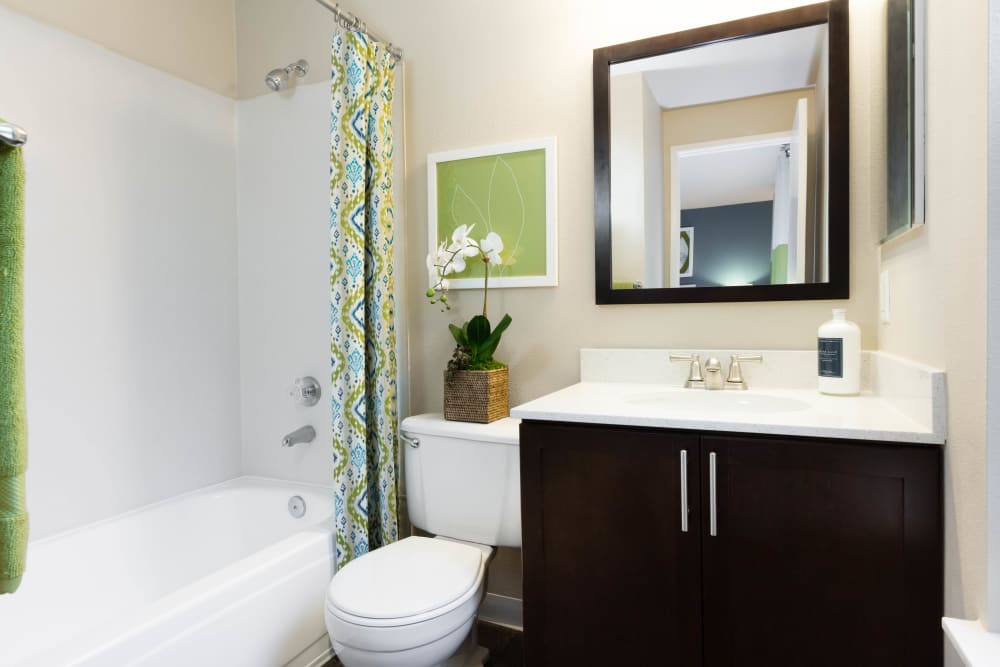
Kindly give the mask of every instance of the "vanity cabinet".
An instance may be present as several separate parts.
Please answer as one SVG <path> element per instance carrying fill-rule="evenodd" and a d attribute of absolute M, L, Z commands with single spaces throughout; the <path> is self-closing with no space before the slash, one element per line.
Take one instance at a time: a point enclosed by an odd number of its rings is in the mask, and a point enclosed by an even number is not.
<path fill-rule="evenodd" d="M 942 665 L 943 572 L 941 450 L 935 446 L 701 432 L 532 421 L 521 424 L 521 452 L 525 645 L 527 666 L 611 665 L 874 667 Z"/>

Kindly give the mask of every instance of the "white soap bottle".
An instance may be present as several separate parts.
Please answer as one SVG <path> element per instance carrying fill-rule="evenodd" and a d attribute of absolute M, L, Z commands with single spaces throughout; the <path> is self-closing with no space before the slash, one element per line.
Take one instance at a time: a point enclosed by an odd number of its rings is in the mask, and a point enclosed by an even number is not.
<path fill-rule="evenodd" d="M 821 393 L 839 395 L 854 395 L 860 392 L 861 339 L 860 328 L 854 323 L 846 320 L 846 309 L 833 309 L 833 319 L 822 324 L 818 331 L 818 388 Z"/>

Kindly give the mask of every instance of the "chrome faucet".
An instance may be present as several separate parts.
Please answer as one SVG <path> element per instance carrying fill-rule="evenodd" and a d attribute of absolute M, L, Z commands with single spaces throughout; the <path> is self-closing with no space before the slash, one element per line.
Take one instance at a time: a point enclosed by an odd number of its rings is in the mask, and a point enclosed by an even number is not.
<path fill-rule="evenodd" d="M 678 354 L 670 353 L 669 358 L 671 362 L 682 361 L 690 362 L 689 372 L 684 388 L 702 388 L 710 390 L 731 389 L 746 390 L 748 386 L 742 374 L 741 362 L 763 362 L 763 355 L 744 355 L 734 354 L 730 355 L 730 366 L 724 381 L 722 373 L 722 364 L 717 358 L 709 357 L 702 368 L 700 354 L 694 353 Z"/>
<path fill-rule="evenodd" d="M 723 389 L 725 385 L 722 376 L 722 368 L 721 363 L 717 358 L 711 357 L 705 362 L 705 377 L 704 388 L 710 390 L 716 390 Z"/>
<path fill-rule="evenodd" d="M 284 436 L 281 441 L 282 447 L 292 447 L 298 444 L 312 442 L 316 436 L 316 431 L 312 426 L 308 425 L 300 428 Z"/>

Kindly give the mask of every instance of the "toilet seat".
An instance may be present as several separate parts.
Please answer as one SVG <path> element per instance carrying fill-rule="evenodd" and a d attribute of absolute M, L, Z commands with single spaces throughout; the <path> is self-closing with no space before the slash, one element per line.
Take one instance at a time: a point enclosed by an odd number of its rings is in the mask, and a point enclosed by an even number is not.
<path fill-rule="evenodd" d="M 331 637 L 344 645 L 363 650 L 383 652 L 402 651 L 434 642 L 470 622 L 475 615 L 481 600 L 487 564 L 492 548 L 438 538 L 410 537 L 365 555 L 350 563 L 334 576 L 327 591 L 326 616 Z"/>
<path fill-rule="evenodd" d="M 485 555 L 481 548 L 460 542 L 422 537 L 409 537 L 369 553 L 349 563 L 335 575 L 328 588 L 328 601 L 338 610 L 349 616 L 373 620 L 411 619 L 443 609 L 475 587 L 485 568 Z"/>

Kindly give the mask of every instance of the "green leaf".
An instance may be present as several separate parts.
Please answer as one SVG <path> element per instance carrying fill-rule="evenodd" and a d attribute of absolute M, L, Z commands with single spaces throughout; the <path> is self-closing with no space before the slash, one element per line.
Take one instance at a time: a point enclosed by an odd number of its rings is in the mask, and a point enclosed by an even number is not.
<path fill-rule="evenodd" d="M 466 326 L 466 334 L 469 345 L 475 355 L 477 348 L 480 348 L 491 335 L 491 327 L 487 317 L 478 315 L 469 320 Z"/>
<path fill-rule="evenodd" d="M 513 319 L 506 313 L 494 330 L 491 333 L 481 347 L 487 359 L 491 359 L 499 344 L 503 333 L 508 328 Z"/>
<path fill-rule="evenodd" d="M 448 324 L 449 328 L 458 346 L 463 347 L 468 347 L 468 344 L 464 330 L 453 324 Z"/>

